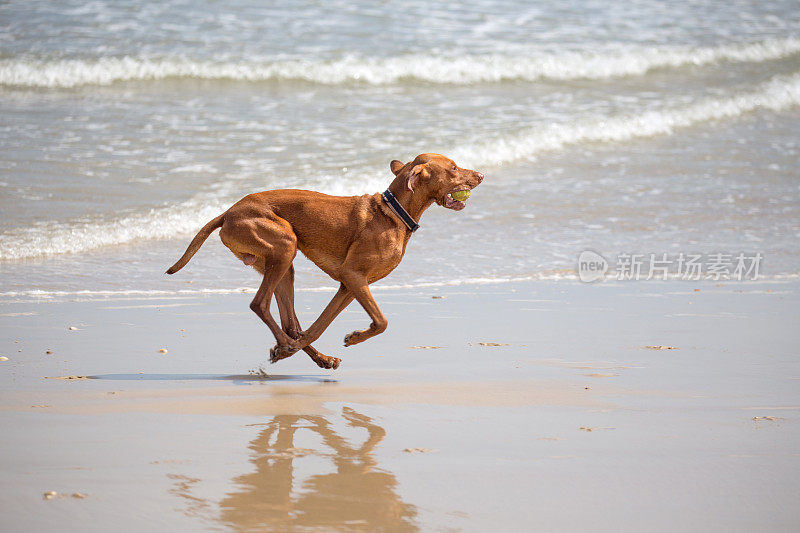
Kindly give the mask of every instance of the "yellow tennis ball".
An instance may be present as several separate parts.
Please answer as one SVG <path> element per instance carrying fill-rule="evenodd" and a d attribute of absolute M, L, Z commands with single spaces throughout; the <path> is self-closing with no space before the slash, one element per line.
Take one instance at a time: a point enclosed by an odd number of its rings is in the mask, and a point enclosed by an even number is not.
<path fill-rule="evenodd" d="M 461 190 L 463 191 L 459 191 L 451 193 L 452 198 L 457 201 L 465 201 L 469 198 L 471 194 L 471 190 Z"/>

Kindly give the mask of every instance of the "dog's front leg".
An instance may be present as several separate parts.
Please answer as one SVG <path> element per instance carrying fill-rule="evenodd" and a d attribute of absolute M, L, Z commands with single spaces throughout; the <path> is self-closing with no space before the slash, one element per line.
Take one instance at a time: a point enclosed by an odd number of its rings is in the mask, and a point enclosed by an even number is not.
<path fill-rule="evenodd" d="M 344 341 L 344 346 L 349 346 L 360 343 L 387 330 L 388 322 L 372 296 L 366 278 L 360 277 L 355 277 L 346 281 L 347 285 L 353 296 L 362 306 L 372 320 L 372 322 L 366 330 L 355 331 L 345 336 Z"/>

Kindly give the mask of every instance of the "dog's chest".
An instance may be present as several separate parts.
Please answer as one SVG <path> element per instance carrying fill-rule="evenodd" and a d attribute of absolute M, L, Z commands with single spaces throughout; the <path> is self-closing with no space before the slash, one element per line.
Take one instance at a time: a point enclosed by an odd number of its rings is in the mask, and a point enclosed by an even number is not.
<path fill-rule="evenodd" d="M 385 277 L 393 271 L 400 263 L 404 255 L 406 242 L 402 238 L 398 238 L 390 235 L 385 235 L 376 242 L 369 259 L 364 265 L 368 272 L 367 276 L 371 283 Z"/>

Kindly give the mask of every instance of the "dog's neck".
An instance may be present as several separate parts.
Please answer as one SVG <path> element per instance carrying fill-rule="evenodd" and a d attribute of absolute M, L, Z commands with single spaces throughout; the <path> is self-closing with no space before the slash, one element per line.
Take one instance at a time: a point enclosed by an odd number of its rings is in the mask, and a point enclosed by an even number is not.
<path fill-rule="evenodd" d="M 418 223 L 423 212 L 434 203 L 434 199 L 423 194 L 421 190 L 415 192 L 408 189 L 407 184 L 407 178 L 404 176 L 399 176 L 389 185 L 388 189 L 395 197 L 400 204 L 413 219 Z"/>

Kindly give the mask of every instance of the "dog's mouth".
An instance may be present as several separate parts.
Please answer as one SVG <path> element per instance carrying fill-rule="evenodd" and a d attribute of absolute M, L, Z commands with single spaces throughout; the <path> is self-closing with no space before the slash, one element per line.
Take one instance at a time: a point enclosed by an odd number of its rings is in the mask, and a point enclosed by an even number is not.
<path fill-rule="evenodd" d="M 443 199 L 441 204 L 446 208 L 458 211 L 466 207 L 466 202 L 471 194 L 471 189 L 459 189 L 446 194 Z"/>

